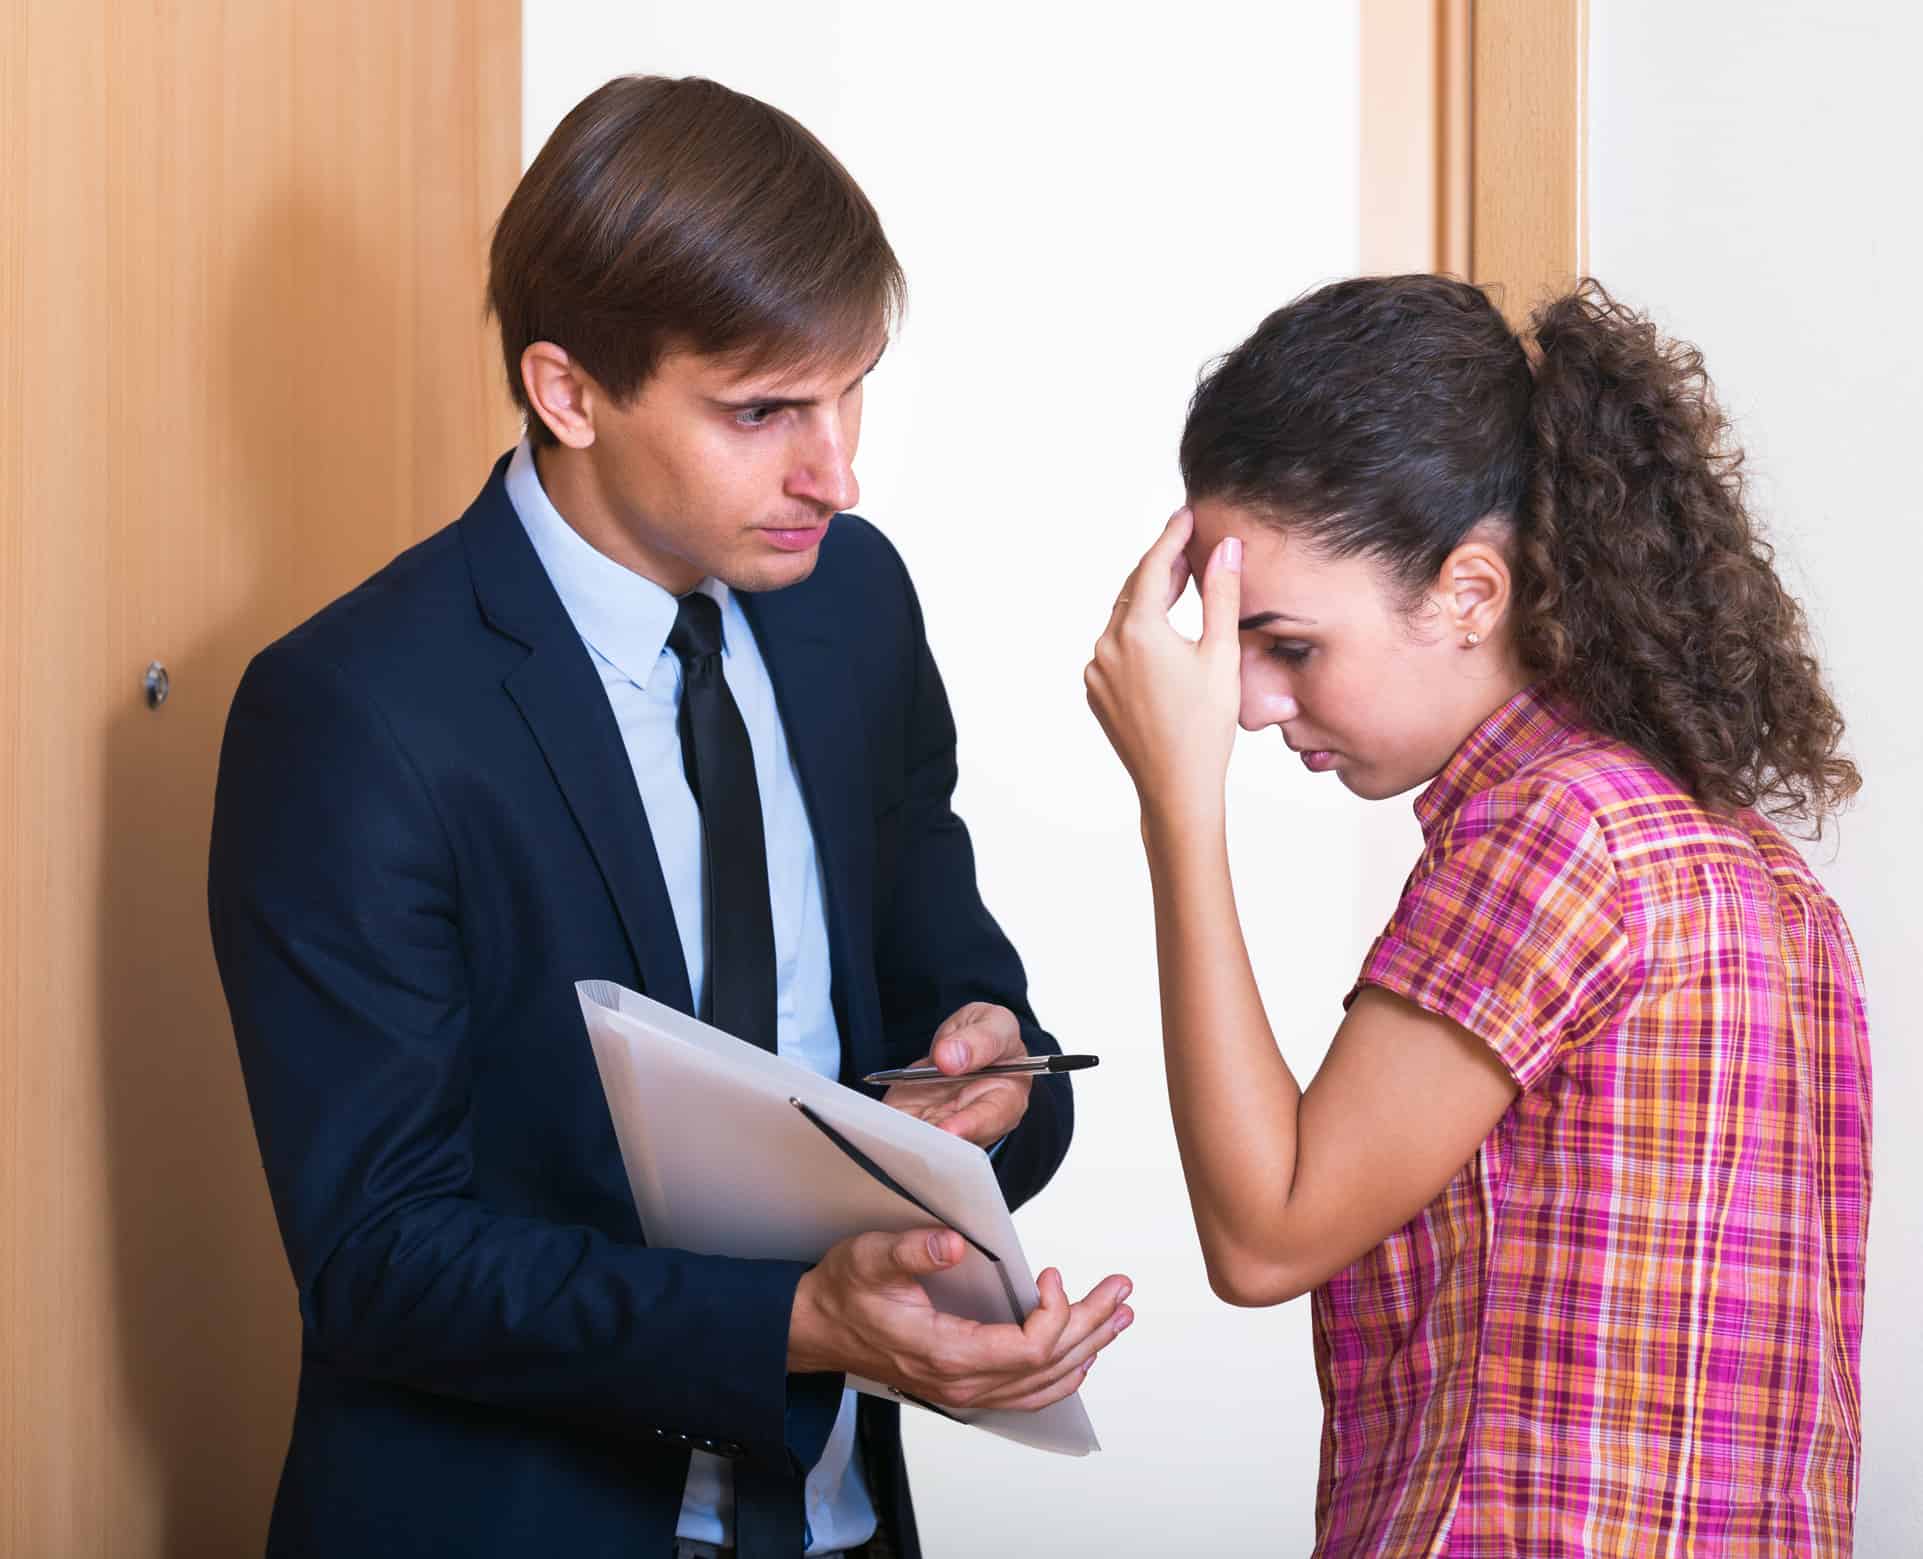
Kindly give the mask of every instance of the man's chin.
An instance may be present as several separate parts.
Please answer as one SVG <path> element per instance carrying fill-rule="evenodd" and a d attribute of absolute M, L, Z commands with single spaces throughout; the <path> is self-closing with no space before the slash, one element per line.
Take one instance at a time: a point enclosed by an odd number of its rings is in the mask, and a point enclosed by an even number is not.
<path fill-rule="evenodd" d="M 813 573 L 819 560 L 819 545 L 800 552 L 785 552 L 744 561 L 719 576 L 734 591 L 748 593 L 763 593 L 777 591 L 802 582 Z"/>

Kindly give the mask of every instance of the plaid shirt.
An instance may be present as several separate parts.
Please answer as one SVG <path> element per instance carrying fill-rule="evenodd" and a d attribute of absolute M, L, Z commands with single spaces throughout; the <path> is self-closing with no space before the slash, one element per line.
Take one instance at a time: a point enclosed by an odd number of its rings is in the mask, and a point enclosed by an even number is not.
<path fill-rule="evenodd" d="M 1530 1556 L 1586 1554 L 1843 1555 L 1850 1550 L 1860 1451 L 1859 1354 L 1870 1175 L 1870 1066 L 1859 962 L 1841 914 L 1784 836 L 1755 813 L 1712 815 L 1632 749 L 1583 728 L 1533 691 L 1521 693 L 1476 730 L 1415 804 L 1427 845 L 1360 978 L 1452 1019 L 1490 1044 L 1523 1091 L 1471 1162 L 1424 1212 L 1314 1294 L 1316 1357 L 1326 1410 L 1318 1498 L 1318 1555 Z"/>

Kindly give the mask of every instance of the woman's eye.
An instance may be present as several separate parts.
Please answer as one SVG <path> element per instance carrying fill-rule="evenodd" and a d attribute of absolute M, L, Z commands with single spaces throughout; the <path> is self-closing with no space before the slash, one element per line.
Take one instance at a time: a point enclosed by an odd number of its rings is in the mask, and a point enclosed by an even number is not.
<path fill-rule="evenodd" d="M 1267 653 L 1272 658 L 1289 663 L 1299 663 L 1306 660 L 1312 652 L 1312 646 L 1290 641 L 1273 641 L 1268 647 Z"/>

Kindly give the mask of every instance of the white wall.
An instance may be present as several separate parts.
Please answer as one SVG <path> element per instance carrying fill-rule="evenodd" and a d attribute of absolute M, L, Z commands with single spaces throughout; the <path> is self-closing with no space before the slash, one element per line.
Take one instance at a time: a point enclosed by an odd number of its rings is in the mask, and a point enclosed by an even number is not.
<path fill-rule="evenodd" d="M 1808 852 L 1852 923 L 1865 962 L 1871 1005 L 1877 1136 L 1867 1321 L 1863 1354 L 1865 1461 L 1857 1544 L 1865 1556 L 1923 1553 L 1923 1355 L 1916 1318 L 1923 1274 L 1923 1139 L 1911 1117 L 1923 1090 L 1923 947 L 1915 898 L 1923 873 L 1923 745 L 1918 739 L 1917 592 L 1923 581 L 1923 508 L 1913 464 L 1923 403 L 1923 339 L 1914 281 L 1923 244 L 1923 122 L 1916 113 L 1915 61 L 1923 55 L 1923 12 L 1866 0 L 1817 6 L 1798 0 L 1682 7 L 1667 0 L 1592 0 L 1590 56 L 1591 270 L 1622 298 L 1650 307 L 1669 330 L 1699 344 L 1751 457 L 1757 506 L 1770 523 L 1787 579 L 1812 610 L 1866 786 L 1836 838 Z"/>
<path fill-rule="evenodd" d="M 1132 795 L 1085 705 L 1080 673 L 1123 577 L 1181 497 L 1174 448 L 1198 367 L 1301 289 L 1357 268 L 1358 24 L 1356 0 L 1271 7 L 908 7 L 871 4 L 656 6 L 530 0 L 525 9 L 525 148 L 530 157 L 570 105 L 615 72 L 703 73 L 786 108 L 823 138 L 874 199 L 911 280 L 908 326 L 868 388 L 860 509 L 894 537 L 916 578 L 962 733 L 960 807 L 975 833 L 985 895 L 1027 960 L 1037 1010 L 1069 1048 L 1099 1051 L 1105 1064 L 1078 1085 L 1080 1123 L 1065 1171 L 1019 1222 L 1029 1255 L 1084 1288 L 1115 1269 L 1136 1277 L 1138 1324 L 1096 1365 L 1085 1395 L 1106 1451 L 1081 1463 L 1038 1455 L 910 1413 L 909 1452 L 928 1553 L 936 1559 L 1000 1552 L 1096 1555 L 1305 1553 L 1310 1547 L 1320 1414 L 1305 1306 L 1238 1313 L 1207 1293 L 1162 1092 L 1149 903 Z M 1301 1075 L 1312 1073 L 1339 1017 L 1339 1002 L 1417 847 L 1405 802 L 1375 811 L 1287 763 L 1279 741 L 1245 741 L 1234 771 L 1235 843 L 1245 924 L 1278 1028 Z"/>

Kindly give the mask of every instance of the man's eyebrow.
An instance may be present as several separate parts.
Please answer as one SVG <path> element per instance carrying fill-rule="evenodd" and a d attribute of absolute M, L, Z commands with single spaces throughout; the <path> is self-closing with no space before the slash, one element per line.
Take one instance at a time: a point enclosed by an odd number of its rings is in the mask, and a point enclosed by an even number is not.
<path fill-rule="evenodd" d="M 1265 611 L 1240 619 L 1238 626 L 1239 631 L 1248 631 L 1260 628 L 1274 622 L 1284 621 L 1306 625 L 1313 625 L 1315 620 L 1280 611 Z"/>
<path fill-rule="evenodd" d="M 813 404 L 812 398 L 763 395 L 740 399 L 718 398 L 713 403 L 726 410 L 733 411 L 756 409 L 778 410 L 798 406 L 805 406 Z"/>
<path fill-rule="evenodd" d="M 731 397 L 715 399 L 715 404 L 730 411 L 762 408 L 774 410 L 814 404 L 814 397 L 788 397 L 773 395 L 761 395 L 737 399 Z M 845 387 L 843 393 L 855 388 L 878 366 L 886 350 L 885 345 L 869 365 Z"/>

